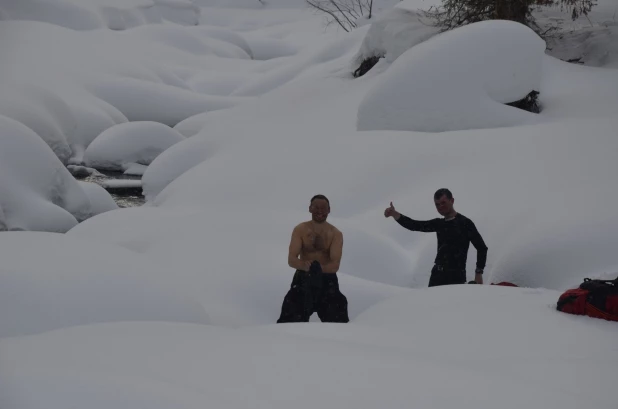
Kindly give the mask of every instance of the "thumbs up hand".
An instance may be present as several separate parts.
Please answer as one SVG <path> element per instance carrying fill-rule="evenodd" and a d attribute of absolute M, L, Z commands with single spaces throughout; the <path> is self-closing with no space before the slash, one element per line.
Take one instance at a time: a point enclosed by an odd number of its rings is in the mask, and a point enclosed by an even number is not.
<path fill-rule="evenodd" d="M 392 216 L 393 217 L 396 219 L 398 219 L 400 215 L 395 209 L 392 202 L 390 202 L 390 206 L 389 207 L 385 209 L 384 216 L 387 218 Z"/>

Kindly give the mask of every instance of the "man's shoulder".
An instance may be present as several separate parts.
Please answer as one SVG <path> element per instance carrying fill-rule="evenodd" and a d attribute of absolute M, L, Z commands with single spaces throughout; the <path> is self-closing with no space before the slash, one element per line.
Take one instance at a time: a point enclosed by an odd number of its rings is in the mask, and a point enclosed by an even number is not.
<path fill-rule="evenodd" d="M 332 233 L 336 236 L 343 236 L 343 235 L 342 231 L 338 229 L 338 228 L 333 225 L 329 223 L 329 228 Z"/>
<path fill-rule="evenodd" d="M 307 230 L 308 228 L 308 224 L 311 222 L 306 221 L 305 222 L 301 222 L 296 225 L 293 230 L 295 232 L 303 232 Z"/>
<path fill-rule="evenodd" d="M 475 226 L 475 224 L 472 219 L 466 216 L 459 213 L 458 213 L 456 218 L 457 218 L 459 222 L 465 225 L 470 227 Z"/>
<path fill-rule="evenodd" d="M 463 222 L 471 222 L 472 220 L 466 216 L 460 213 L 457 213 L 456 218 Z"/>

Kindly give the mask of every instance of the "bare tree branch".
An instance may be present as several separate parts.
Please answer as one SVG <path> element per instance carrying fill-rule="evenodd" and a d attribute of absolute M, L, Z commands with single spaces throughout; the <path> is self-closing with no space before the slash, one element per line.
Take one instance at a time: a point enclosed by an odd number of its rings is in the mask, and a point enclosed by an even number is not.
<path fill-rule="evenodd" d="M 358 26 L 356 20 L 365 16 L 370 19 L 372 15 L 373 0 L 306 0 L 306 3 L 311 7 L 327 15 L 329 24 L 335 22 L 346 31 L 350 31 Z"/>

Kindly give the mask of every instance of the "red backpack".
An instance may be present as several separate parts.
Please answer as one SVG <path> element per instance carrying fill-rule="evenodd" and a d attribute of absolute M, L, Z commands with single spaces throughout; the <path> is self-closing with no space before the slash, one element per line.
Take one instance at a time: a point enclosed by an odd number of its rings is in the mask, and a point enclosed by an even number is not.
<path fill-rule="evenodd" d="M 618 321 L 618 278 L 615 280 L 594 280 L 586 278 L 579 288 L 566 290 L 559 298 L 557 304 L 557 310 L 567 313 L 578 315 L 586 315 L 591 317 L 614 321 Z"/>

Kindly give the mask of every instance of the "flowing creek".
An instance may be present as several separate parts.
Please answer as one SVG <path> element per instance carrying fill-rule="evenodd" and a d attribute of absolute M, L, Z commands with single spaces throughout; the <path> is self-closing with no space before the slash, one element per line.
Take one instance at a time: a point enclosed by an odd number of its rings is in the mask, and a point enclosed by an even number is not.
<path fill-rule="evenodd" d="M 141 176 L 135 175 L 126 175 L 121 172 L 98 170 L 98 174 L 94 173 L 90 175 L 76 175 L 75 179 L 95 183 L 105 188 L 110 194 L 119 207 L 123 208 L 132 207 L 142 206 L 145 202 L 141 187 L 126 187 L 122 186 L 122 182 L 141 181 Z M 111 187 L 108 185 L 113 185 L 114 181 L 120 181 L 118 187 Z"/>

